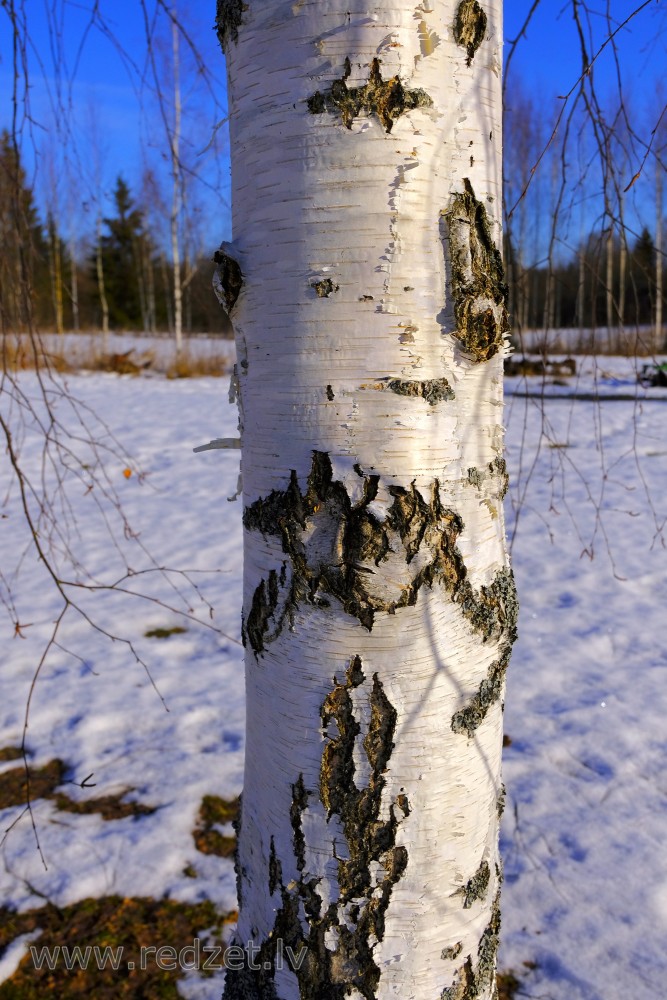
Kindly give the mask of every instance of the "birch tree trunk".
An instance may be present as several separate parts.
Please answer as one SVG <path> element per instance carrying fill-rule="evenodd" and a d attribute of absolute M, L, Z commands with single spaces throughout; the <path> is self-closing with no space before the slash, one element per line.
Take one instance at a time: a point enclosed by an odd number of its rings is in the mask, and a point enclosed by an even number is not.
<path fill-rule="evenodd" d="M 99 201 L 98 206 L 96 220 L 96 276 L 102 314 L 102 349 L 104 354 L 108 354 L 109 324 L 109 314 L 108 301 L 106 295 L 103 259 L 102 230 L 102 215 Z"/>
<path fill-rule="evenodd" d="M 172 17 L 172 43 L 174 86 L 174 124 L 170 139 L 171 164 L 172 168 L 172 207 L 170 219 L 173 271 L 174 329 L 176 355 L 182 352 L 182 284 L 179 230 L 181 213 L 182 185 L 182 173 L 180 159 L 181 117 L 180 61 L 179 42 L 179 31 L 175 4 L 171 11 Z"/>
<path fill-rule="evenodd" d="M 506 487 L 502 423 L 502 353 L 507 324 L 500 246 L 501 188 L 501 3 L 442 0 L 413 5 L 382 0 L 354 9 L 341 0 L 318 4 L 295 0 L 219 0 L 217 23 L 229 70 L 234 242 L 218 251 L 217 292 L 233 315 L 237 347 L 245 534 L 243 635 L 246 647 L 247 747 L 237 863 L 240 906 L 238 942 L 246 951 L 242 967 L 227 970 L 225 998 L 379 998 L 469 1000 L 494 996 L 501 874 L 497 830 L 504 797 L 500 773 L 504 676 L 515 634 L 516 598 L 504 540 L 502 500 Z"/>

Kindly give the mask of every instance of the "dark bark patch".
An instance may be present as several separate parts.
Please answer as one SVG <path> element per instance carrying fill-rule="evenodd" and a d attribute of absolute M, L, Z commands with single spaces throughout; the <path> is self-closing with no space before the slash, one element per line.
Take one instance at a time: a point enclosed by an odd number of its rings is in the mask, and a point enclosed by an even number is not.
<path fill-rule="evenodd" d="M 487 675 L 481 683 L 477 692 L 467 705 L 462 709 L 454 714 L 451 723 L 452 730 L 457 733 L 465 733 L 470 739 L 486 717 L 490 708 L 501 696 L 506 672 L 509 662 L 512 647 L 506 646 L 498 660 L 492 662 L 487 671 Z"/>
<path fill-rule="evenodd" d="M 339 897 L 325 908 L 317 891 L 318 879 L 308 874 L 302 818 L 310 798 L 301 774 L 292 788 L 291 821 L 298 878 L 284 886 L 272 839 L 269 860 L 269 883 L 282 895 L 272 931 L 254 954 L 253 966 L 227 976 L 224 1000 L 264 1000 L 275 997 L 274 974 L 279 941 L 281 958 L 288 961 L 298 981 L 300 1000 L 343 1000 L 355 991 L 367 1000 L 375 1000 L 381 972 L 374 959 L 374 947 L 383 938 L 385 917 L 393 888 L 408 866 L 407 850 L 395 842 L 399 823 L 394 802 L 389 808 L 389 819 L 380 819 L 386 771 L 393 748 L 396 714 L 376 673 L 367 696 L 371 710 L 368 731 L 362 742 L 371 771 L 365 788 L 356 786 L 353 753 L 362 728 L 355 718 L 351 692 L 368 685 L 359 656 L 354 656 L 342 681 L 335 679 L 321 707 L 322 733 L 326 742 L 320 765 L 320 796 L 330 818 L 337 815 L 343 828 L 346 849 L 337 851 L 335 841 L 331 843 L 338 867 Z M 402 815 L 409 811 L 407 796 L 403 795 Z"/>
<path fill-rule="evenodd" d="M 253 952 L 252 961 L 248 955 L 248 965 L 244 964 L 242 968 L 227 968 L 225 974 L 225 982 L 223 996 L 223 1000 L 279 1000 L 273 979 L 273 964 L 271 960 L 271 949 L 265 945 L 257 952 Z M 265 960 L 269 967 L 268 971 L 263 968 Z"/>
<path fill-rule="evenodd" d="M 387 381 L 387 388 L 396 394 L 411 397 L 422 398 L 432 406 L 440 402 L 455 399 L 455 394 L 447 379 L 443 377 L 439 379 L 423 380 L 410 380 L 392 379 Z"/>
<path fill-rule="evenodd" d="M 250 611 L 244 624 L 242 637 L 244 644 L 248 643 L 257 655 L 265 649 L 265 639 L 270 627 L 270 622 L 276 611 L 279 598 L 278 575 L 275 570 L 271 570 L 267 581 L 262 580 L 254 592 Z"/>
<path fill-rule="evenodd" d="M 269 867 L 269 891 L 272 896 L 278 887 L 282 884 L 282 866 L 276 854 L 273 835 L 270 840 Z"/>
<path fill-rule="evenodd" d="M 467 55 L 467 65 L 470 66 L 476 52 L 484 39 L 487 26 L 487 16 L 477 0 L 464 0 L 459 5 L 454 23 L 454 37 L 457 43 L 466 49 Z"/>
<path fill-rule="evenodd" d="M 383 521 L 369 507 L 377 495 L 379 476 L 364 476 L 364 495 L 360 502 L 353 505 L 342 482 L 333 480 L 329 456 L 315 451 L 305 494 L 300 492 L 294 473 L 287 490 L 273 493 L 257 501 L 244 513 L 244 525 L 281 538 L 283 549 L 290 559 L 291 577 L 283 602 L 282 622 L 303 602 L 320 605 L 325 594 L 340 600 L 344 610 L 371 631 L 376 614 L 383 612 L 393 614 L 397 609 L 415 604 L 421 586 L 444 582 L 448 590 L 454 590 L 465 577 L 465 568 L 455 543 L 463 525 L 457 515 L 442 508 L 437 482 L 433 484 L 431 502 L 427 503 L 416 488 L 389 487 L 393 500 Z M 402 553 L 407 567 L 423 549 L 424 557 L 405 580 L 375 582 L 376 570 L 391 554 Z M 266 591 L 263 580 L 257 590 L 246 630 L 250 632 L 250 620 L 268 622 Z M 264 637 L 265 628 L 253 630 Z"/>
<path fill-rule="evenodd" d="M 461 953 L 463 949 L 463 945 L 461 941 L 452 946 L 442 949 L 441 956 L 442 960 L 455 960 Z"/>
<path fill-rule="evenodd" d="M 477 871 L 459 891 L 463 898 L 463 906 L 466 910 L 471 907 L 473 903 L 484 898 L 488 889 L 490 880 L 490 869 L 487 861 L 484 860 Z"/>
<path fill-rule="evenodd" d="M 290 820 L 293 831 L 294 854 L 298 871 L 302 872 L 305 865 L 305 840 L 301 825 L 301 818 L 307 806 L 308 797 L 303 778 L 303 774 L 299 774 L 297 781 L 292 787 L 292 801 L 290 809 Z"/>
<path fill-rule="evenodd" d="M 454 334 L 465 352 L 476 362 L 486 361 L 493 357 L 503 345 L 503 335 L 509 331 L 509 321 L 506 307 L 507 293 L 501 255 L 493 240 L 490 223 L 484 205 L 476 199 L 470 182 L 466 177 L 464 192 L 455 195 L 450 210 L 445 214 L 448 220 L 448 236 L 455 323 L 456 327 Z"/>
<path fill-rule="evenodd" d="M 420 107 L 432 107 L 432 100 L 426 92 L 420 88 L 412 90 L 405 87 L 398 76 L 393 76 L 390 80 L 384 81 L 380 70 L 380 59 L 374 58 L 371 64 L 368 83 L 360 87 L 348 88 L 347 81 L 351 74 L 350 60 L 346 57 L 343 77 L 333 82 L 328 90 L 324 92 L 317 91 L 307 102 L 308 110 L 313 114 L 331 113 L 340 114 L 344 125 L 350 130 L 354 119 L 363 114 L 367 116 L 374 115 L 379 118 L 386 132 L 391 132 L 395 121 L 405 112 Z"/>
<path fill-rule="evenodd" d="M 243 13 L 248 9 L 248 5 L 240 0 L 217 0 L 217 4 L 215 24 L 216 31 L 222 50 L 226 52 L 230 40 L 236 43 L 238 39 L 238 28 L 242 25 Z"/>
<path fill-rule="evenodd" d="M 243 276 L 238 262 L 221 247 L 214 254 L 213 259 L 217 266 L 217 281 L 213 283 L 218 297 L 228 314 L 230 314 L 239 296 L 243 282 Z"/>
<path fill-rule="evenodd" d="M 353 504 L 343 482 L 335 480 L 328 454 L 314 451 L 306 488 L 302 494 L 294 470 L 287 488 L 259 499 L 244 511 L 244 527 L 279 538 L 287 558 L 279 576 L 274 570 L 256 589 L 244 628 L 244 636 L 258 655 L 294 616 L 295 609 L 304 604 L 327 608 L 331 597 L 370 631 L 378 613 L 394 614 L 401 608 L 415 605 L 421 588 L 441 586 L 485 640 L 503 637 L 512 642 L 516 631 L 517 602 L 511 570 L 500 570 L 491 585 L 475 590 L 467 578 L 467 571 L 456 542 L 464 526 L 458 514 L 442 506 L 438 480 L 433 482 L 428 502 L 413 483 L 408 487 L 388 486 L 392 501 L 383 520 L 371 508 L 379 489 L 379 477 L 354 468 L 363 481 L 363 498 Z M 383 563 L 398 556 L 406 569 L 399 574 L 382 574 Z"/>
<path fill-rule="evenodd" d="M 310 925 L 308 951 L 313 960 L 307 983 L 300 980 L 301 996 L 315 999 L 321 996 L 343 997 L 353 988 L 369 1000 L 375 997 L 380 971 L 373 958 L 374 943 L 383 939 L 386 913 L 393 887 L 405 871 L 408 861 L 406 848 L 395 844 L 399 820 L 396 810 L 398 801 L 390 806 L 388 820 L 380 818 L 386 771 L 391 757 L 397 714 L 386 694 L 378 675 L 374 674 L 369 695 L 370 721 L 362 743 L 370 768 L 367 786 L 358 788 L 355 780 L 354 747 L 362 729 L 354 717 L 351 692 L 365 683 L 360 657 L 354 657 L 347 671 L 344 685 L 336 680 L 321 709 L 323 732 L 327 740 L 322 756 L 320 772 L 320 795 L 329 817 L 338 816 L 342 825 L 347 847 L 346 856 L 338 859 L 339 899 Z M 333 951 L 324 947 L 324 933 L 333 931 L 338 941 Z M 404 793 L 400 808 L 403 815 L 410 809 Z M 385 874 L 376 873 L 379 864 Z"/>
<path fill-rule="evenodd" d="M 320 798 L 329 816 L 335 813 L 340 813 L 354 775 L 355 767 L 353 757 L 354 741 L 361 730 L 354 716 L 353 705 L 350 690 L 362 682 L 352 673 L 357 657 L 348 671 L 346 684 L 335 682 L 334 687 L 327 696 L 322 706 L 321 713 L 322 724 L 326 733 L 330 723 L 335 723 L 338 731 L 336 736 L 328 740 L 324 747 L 320 772 Z"/>
<path fill-rule="evenodd" d="M 331 278 L 326 278 L 315 282 L 311 283 L 311 287 L 316 291 L 317 296 L 321 298 L 328 297 L 339 290 L 339 285 L 334 283 Z"/>
<path fill-rule="evenodd" d="M 333 401 L 335 397 L 335 394 L 331 384 L 326 385 L 326 392 L 327 398 L 329 401 Z"/>
<path fill-rule="evenodd" d="M 243 905 L 242 898 L 242 876 L 246 874 L 240 862 L 239 849 L 240 830 L 242 821 L 242 792 L 238 798 L 238 804 L 237 815 L 232 821 L 232 825 L 235 833 L 236 841 L 233 859 L 238 903 L 239 908 Z"/>

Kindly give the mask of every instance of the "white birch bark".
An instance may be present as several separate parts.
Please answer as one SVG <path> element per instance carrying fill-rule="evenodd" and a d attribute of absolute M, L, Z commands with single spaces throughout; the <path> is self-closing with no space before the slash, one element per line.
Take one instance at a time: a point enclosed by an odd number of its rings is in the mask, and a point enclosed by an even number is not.
<path fill-rule="evenodd" d="M 492 998 L 498 930 L 500 773 L 503 682 L 515 627 L 516 607 L 503 530 L 502 353 L 506 319 L 499 262 L 501 195 L 501 2 L 372 3 L 218 0 L 218 25 L 228 62 L 232 158 L 234 244 L 219 251 L 218 293 L 230 308 L 244 279 L 233 316 L 237 344 L 245 535 L 244 632 L 246 645 L 247 749 L 237 868 L 240 894 L 238 942 L 251 945 L 245 969 L 227 972 L 226 998 Z M 290 968 L 288 945 L 302 964 Z"/>
<path fill-rule="evenodd" d="M 180 159 L 181 114 L 179 31 L 175 5 L 172 9 L 172 45 L 174 84 L 174 125 L 170 140 L 172 175 L 172 206 L 170 219 L 173 271 L 174 329 L 176 354 L 180 354 L 182 350 L 182 283 L 179 230 L 182 202 L 182 177 Z"/>
<path fill-rule="evenodd" d="M 102 314 L 102 350 L 104 354 L 108 353 L 109 317 L 108 301 L 106 295 L 104 273 L 102 245 L 102 219 L 101 210 L 98 202 L 98 208 L 96 218 L 96 276 Z"/>

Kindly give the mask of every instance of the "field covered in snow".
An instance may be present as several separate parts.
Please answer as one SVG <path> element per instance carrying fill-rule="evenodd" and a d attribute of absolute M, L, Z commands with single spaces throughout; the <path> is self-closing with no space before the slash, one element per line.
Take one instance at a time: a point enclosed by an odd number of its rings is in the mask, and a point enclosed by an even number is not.
<path fill-rule="evenodd" d="M 244 712 L 242 650 L 240 645 L 241 531 L 239 502 L 227 502 L 237 488 L 238 454 L 227 450 L 194 455 L 192 449 L 214 437 L 234 437 L 237 423 L 223 379 L 168 380 L 90 374 L 67 377 L 68 390 L 105 422 L 94 431 L 109 480 L 93 482 L 96 454 L 81 440 L 69 462 L 79 474 L 58 512 L 52 547 L 56 563 L 65 568 L 62 550 L 67 540 L 83 566 L 67 571 L 75 583 L 84 579 L 84 565 L 97 583 L 122 580 L 120 591 L 69 591 L 81 608 L 67 610 L 30 694 L 35 671 L 63 605 L 57 590 L 35 557 L 16 489 L 2 482 L 0 592 L 13 613 L 0 615 L 0 748 L 19 746 L 27 703 L 31 695 L 27 743 L 33 768 L 57 759 L 65 764 L 67 795 L 76 800 L 122 792 L 157 811 L 112 821 L 60 811 L 51 799 L 36 798 L 33 809 L 41 856 L 29 816 L 24 814 L 5 837 L 1 850 L 0 893 L 4 903 L 22 909 L 112 894 L 213 900 L 223 911 L 236 907 L 231 861 L 197 851 L 191 833 L 204 795 L 232 799 L 242 788 Z M 667 634 L 667 556 L 662 531 L 667 515 L 667 393 L 638 388 L 631 360 L 605 358 L 587 363 L 569 387 L 545 385 L 538 379 L 508 381 L 508 530 L 521 601 L 520 632 L 509 673 L 506 716 L 503 932 L 500 967 L 515 970 L 523 995 L 550 1000 L 652 1000 L 663 995 L 667 972 Z M 42 466 L 40 434 L 24 405 L 2 406 L 23 463 L 38 488 L 43 476 L 52 487 L 57 470 Z M 105 509 L 115 518 L 114 490 L 133 531 L 115 530 L 115 546 L 100 525 L 98 504 L 104 488 L 110 497 Z M 219 998 L 220 980 L 199 981 L 193 972 L 181 988 L 186 997 Z M 21 939 L 0 958 L 0 979 L 10 977 L 29 942 Z M 35 374 L 19 377 L 25 403 L 38 396 Z M 64 424 L 84 435 L 63 399 L 53 398 Z M 0 814 L 3 831 L 19 817 L 19 807 Z M 161 639 L 146 632 L 184 628 Z M 48 522 L 42 522 L 39 539 L 47 542 Z M 17 766 L 6 760 L 0 774 Z"/>

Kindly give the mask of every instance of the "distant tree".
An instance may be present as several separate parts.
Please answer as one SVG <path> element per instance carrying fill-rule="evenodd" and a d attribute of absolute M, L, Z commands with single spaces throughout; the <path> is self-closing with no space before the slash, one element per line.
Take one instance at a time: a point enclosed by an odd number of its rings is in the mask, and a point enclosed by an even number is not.
<path fill-rule="evenodd" d="M 632 320 L 637 324 L 644 324 L 651 323 L 653 318 L 653 310 L 655 263 L 655 246 L 649 230 L 645 227 L 636 241 L 631 252 L 629 269 L 631 286 L 628 312 Z"/>
<path fill-rule="evenodd" d="M 0 324 L 3 332 L 13 329 L 24 329 L 30 325 L 33 314 L 40 318 L 40 311 L 34 308 L 37 300 L 48 298 L 49 278 L 47 243 L 35 203 L 34 194 L 28 183 L 17 145 L 5 129 L 0 136 L 0 247 Z"/>
<path fill-rule="evenodd" d="M 141 288 L 142 262 L 149 237 L 145 230 L 143 212 L 136 205 L 131 195 L 129 187 L 120 175 L 117 179 L 113 197 L 115 215 L 103 218 L 108 232 L 101 237 L 101 249 L 106 297 L 108 302 L 110 326 L 115 328 L 136 329 L 143 326 L 144 315 Z"/>
<path fill-rule="evenodd" d="M 47 218 L 48 250 L 48 256 L 51 287 L 51 295 L 56 332 L 61 335 L 64 331 L 63 304 L 63 264 L 62 241 L 55 216 L 50 213 Z"/>

